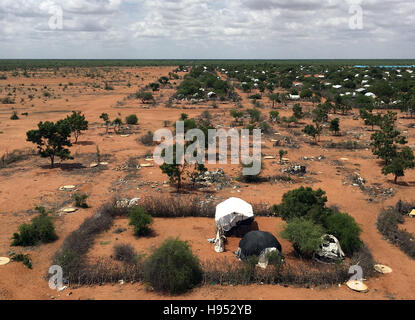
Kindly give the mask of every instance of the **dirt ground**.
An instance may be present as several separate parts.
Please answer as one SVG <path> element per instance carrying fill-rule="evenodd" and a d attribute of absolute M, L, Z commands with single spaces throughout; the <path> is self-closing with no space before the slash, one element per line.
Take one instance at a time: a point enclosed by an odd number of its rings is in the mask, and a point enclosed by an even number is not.
<path fill-rule="evenodd" d="M 286 166 L 279 163 L 278 152 L 280 148 L 288 150 L 289 162 L 307 165 L 306 177 L 295 178 L 295 183 L 284 182 L 249 184 L 233 181 L 237 188 L 227 187 L 220 190 L 212 190 L 210 194 L 220 200 L 234 195 L 252 203 L 266 202 L 272 205 L 280 202 L 283 194 L 302 185 L 326 190 L 330 205 L 334 205 L 353 216 L 363 229 L 362 238 L 371 251 L 376 262 L 391 266 L 393 273 L 372 278 L 367 281 L 369 292 L 364 294 L 351 291 L 344 285 L 326 289 L 318 288 L 305 289 L 301 288 L 261 285 L 227 287 L 221 286 L 202 286 L 178 297 L 160 295 L 139 284 L 110 285 L 70 288 L 60 293 L 49 289 L 45 276 L 54 255 L 67 235 L 78 228 L 85 218 L 92 216 L 99 206 L 118 195 L 127 197 L 168 196 L 176 191 L 173 187 L 163 186 L 167 178 L 157 166 L 128 171 L 120 169 L 131 158 L 137 159 L 138 163 L 152 163 L 144 159 L 153 152 L 153 147 L 146 147 L 135 140 L 150 130 L 154 131 L 164 127 L 166 119 L 174 123 L 184 112 L 191 117 L 198 117 L 206 109 L 213 115 L 212 123 L 229 129 L 232 121 L 228 111 L 234 107 L 233 103 L 217 103 L 217 108 L 212 107 L 212 103 L 194 104 L 181 102 L 170 108 L 166 107 L 167 100 L 175 93 L 174 84 L 155 93 L 156 105 L 144 105 L 138 100 L 127 100 L 127 96 L 172 71 L 174 67 L 142 67 L 138 68 L 99 68 L 94 71 L 103 77 L 90 78 L 88 69 L 61 69 L 56 73 L 44 70 L 36 71 L 30 78 L 9 76 L 7 80 L 0 80 L 0 98 L 11 92 L 16 103 L 9 105 L 0 104 L 0 156 L 16 149 L 35 148 L 33 144 L 26 141 L 26 131 L 34 129 L 39 121 L 62 119 L 73 110 L 83 111 L 90 127 L 70 149 L 75 158 L 50 169 L 48 159 L 31 156 L 0 170 L 0 256 L 8 256 L 10 251 L 28 253 L 33 261 L 33 270 L 28 269 L 21 263 L 11 263 L 0 267 L 0 299 L 232 299 L 415 299 L 415 261 L 381 237 L 376 228 L 376 219 L 381 209 L 394 204 L 399 200 L 414 201 L 415 170 L 409 171 L 398 185 L 393 184 L 393 177 L 382 175 L 380 163 L 368 148 L 355 151 L 324 148 L 325 143 L 352 140 L 367 146 L 372 132 L 357 117 L 357 109 L 345 116 L 339 115 L 343 136 L 333 136 L 326 130 L 317 146 L 308 144 L 309 138 L 298 133 L 310 119 L 302 120 L 302 124 L 290 128 L 274 125 L 276 135 L 264 137 L 263 154 L 277 157 L 264 161 L 263 176 L 281 174 L 280 169 Z M 98 237 L 93 248 L 88 254 L 90 258 L 111 254 L 115 243 L 131 243 L 140 252 L 146 253 L 170 236 L 190 241 L 194 251 L 202 259 L 212 259 L 218 255 L 206 240 L 214 236 L 214 219 L 185 218 L 179 219 L 154 219 L 155 236 L 136 240 L 127 225 L 127 220 L 117 219 L 112 229 Z M 56 242 L 31 248 L 11 247 L 11 236 L 22 223 L 30 221 L 35 215 L 34 207 L 40 204 L 55 211 L 74 204 L 70 196 L 75 191 L 59 191 L 60 186 L 75 185 L 78 190 L 88 194 L 89 209 L 81 209 L 71 214 L 56 214 L 55 224 L 59 238 Z M 108 113 L 111 119 L 137 113 L 139 125 L 133 126 L 130 136 L 105 134 L 105 128 L 99 117 L 102 112 Z M 278 218 L 257 218 L 259 228 L 277 236 L 284 223 Z M 415 121 L 400 115 L 398 121 L 399 129 L 408 135 L 409 146 L 415 146 L 415 130 L 407 127 Z M 298 142 L 300 148 L 273 147 L 274 140 L 281 135 L 290 136 Z M 356 172 L 366 180 L 366 186 L 373 186 L 377 194 L 369 194 L 353 184 L 349 179 Z M 239 165 L 218 165 L 208 165 L 209 169 L 223 168 L 228 176 L 236 178 L 241 170 Z M 108 165 L 101 170 L 89 167 L 96 159 L 97 145 Z M 231 237 L 223 255 L 238 262 L 232 253 L 237 247 L 239 239 Z M 290 105 L 276 105 L 281 116 L 288 116 L 292 113 Z M 415 220 L 408 218 L 402 228 L 415 233 Z M 253 108 L 246 93 L 238 92 L 243 98 L 242 104 L 247 108 Z M 260 111 L 266 116 L 271 109 L 271 103 L 264 98 L 266 108 Z M 128 230 L 118 235 L 112 232 L 117 227 L 124 227 Z M 114 90 L 103 90 L 104 81 L 110 82 Z M 291 251 L 291 245 L 282 239 L 283 250 Z M 18 112 L 19 120 L 9 120 L 13 110 Z M 311 103 L 302 103 L 304 111 L 311 110 Z M 44 96 L 46 90 L 51 96 Z M 314 157 L 313 161 L 303 159 Z M 28 111 L 28 116 L 20 115 Z"/>

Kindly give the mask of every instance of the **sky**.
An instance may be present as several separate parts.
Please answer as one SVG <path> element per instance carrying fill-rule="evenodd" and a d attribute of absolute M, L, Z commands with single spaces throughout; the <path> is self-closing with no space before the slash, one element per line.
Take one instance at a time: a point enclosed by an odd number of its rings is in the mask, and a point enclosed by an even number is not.
<path fill-rule="evenodd" d="M 0 58 L 73 59 L 264 59 L 406 59 L 415 58 L 415 0 L 409 0 L 0 0 Z"/>

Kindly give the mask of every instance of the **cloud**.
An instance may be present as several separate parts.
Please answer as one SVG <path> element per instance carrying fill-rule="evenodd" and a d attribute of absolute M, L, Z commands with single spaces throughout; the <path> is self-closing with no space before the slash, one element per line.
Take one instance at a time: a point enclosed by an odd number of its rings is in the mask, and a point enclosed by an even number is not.
<path fill-rule="evenodd" d="M 53 46 L 56 58 L 82 54 L 87 58 L 245 58 L 349 58 L 370 57 L 377 58 L 410 57 L 414 49 L 415 3 L 411 0 L 64 0 L 1 0 L 0 5 L 0 38 L 4 43 L 0 57 L 11 59 L 16 52 L 25 52 L 20 57 L 51 58 L 48 47 Z M 350 30 L 349 22 L 353 14 L 349 12 L 351 5 L 361 5 L 363 16 L 363 30 Z M 49 28 L 48 22 L 57 6 L 63 11 L 63 29 L 53 30 Z M 19 46 L 26 50 L 17 50 L 14 46 Z M 39 56 L 32 56 L 33 51 Z M 117 47 L 111 47 L 115 42 Z"/>

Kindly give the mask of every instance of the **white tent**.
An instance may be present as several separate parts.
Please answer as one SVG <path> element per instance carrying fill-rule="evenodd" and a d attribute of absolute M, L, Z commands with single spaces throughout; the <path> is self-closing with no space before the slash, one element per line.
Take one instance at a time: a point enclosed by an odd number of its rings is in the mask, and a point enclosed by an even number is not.
<path fill-rule="evenodd" d="M 215 219 L 217 227 L 221 227 L 226 232 L 237 226 L 238 222 L 250 219 L 254 217 L 253 209 L 251 205 L 242 199 L 232 197 L 222 202 L 216 206 Z"/>

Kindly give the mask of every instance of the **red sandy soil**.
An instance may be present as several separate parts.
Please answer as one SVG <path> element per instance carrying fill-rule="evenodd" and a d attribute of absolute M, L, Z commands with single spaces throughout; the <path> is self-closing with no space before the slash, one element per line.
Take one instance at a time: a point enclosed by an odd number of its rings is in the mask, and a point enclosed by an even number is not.
<path fill-rule="evenodd" d="M 289 132 L 300 131 L 304 124 L 291 129 L 275 125 L 276 132 L 294 137 L 302 146 L 298 149 L 287 149 L 289 161 L 305 164 L 309 173 L 294 184 L 280 182 L 249 185 L 237 182 L 239 189 L 225 188 L 219 191 L 212 191 L 215 197 L 237 196 L 251 203 L 265 202 L 270 204 L 279 203 L 284 193 L 303 185 L 326 190 L 330 205 L 336 205 L 343 211 L 353 216 L 363 229 L 362 239 L 368 246 L 377 262 L 390 266 L 393 270 L 392 274 L 375 276 L 367 281 L 370 291 L 365 294 L 353 292 L 344 285 L 324 289 L 320 288 L 307 289 L 266 285 L 236 286 L 202 286 L 178 297 L 160 295 L 139 284 L 110 285 L 70 288 L 60 293 L 49 289 L 45 276 L 54 255 L 67 235 L 78 227 L 88 217 L 92 216 L 99 206 L 118 195 L 129 197 L 142 197 L 151 195 L 168 196 L 176 190 L 160 186 L 167 178 L 157 166 L 139 170 L 136 177 L 129 178 L 127 183 L 120 183 L 119 178 L 125 179 L 128 172 L 115 170 L 133 156 L 142 164 L 146 154 L 152 154 L 153 148 L 144 146 L 134 140 L 150 130 L 154 131 L 164 126 L 164 120 L 176 121 L 183 112 L 197 118 L 205 109 L 211 112 L 214 124 L 230 127 L 232 121 L 228 112 L 235 106 L 231 103 L 218 103 L 218 109 L 212 108 L 211 103 L 193 105 L 183 102 L 173 108 L 166 108 L 165 104 L 175 88 L 166 88 L 156 93 L 157 106 L 143 106 L 139 100 L 123 100 L 126 96 L 173 70 L 169 67 L 130 68 L 98 69 L 106 80 L 119 79 L 126 81 L 113 84 L 115 90 L 107 91 L 85 86 L 94 83 L 103 84 L 104 79 L 92 79 L 84 76 L 86 69 L 60 69 L 56 75 L 51 72 L 39 71 L 31 78 L 9 76 L 7 80 L 0 80 L 0 98 L 7 95 L 6 86 L 16 87 L 16 105 L 0 105 L 0 155 L 15 149 L 34 148 L 31 143 L 26 142 L 25 131 L 36 127 L 38 121 L 59 120 L 74 110 L 82 110 L 90 124 L 90 129 L 80 137 L 80 143 L 70 148 L 75 159 L 50 170 L 48 160 L 33 156 L 0 170 L 0 256 L 7 256 L 10 250 L 31 254 L 34 270 L 29 270 L 20 263 L 11 263 L 0 267 L 0 299 L 106 299 L 378 299 L 415 299 L 415 261 L 407 256 L 398 248 L 384 240 L 376 228 L 376 219 L 381 209 L 394 204 L 399 200 L 414 201 L 415 170 L 409 171 L 399 185 L 393 185 L 392 176 L 382 176 L 380 163 L 369 150 L 350 151 L 322 148 L 323 143 L 329 141 L 356 140 L 351 131 L 361 132 L 359 143 L 369 142 L 371 131 L 359 120 L 353 120 L 353 115 L 339 115 L 344 136 L 334 137 L 328 132 L 322 136 L 318 147 L 305 143 L 309 138 L 302 135 L 294 136 Z M 171 235 L 190 241 L 195 252 L 202 259 L 215 259 L 218 255 L 206 240 L 214 236 L 214 219 L 189 218 L 185 219 L 155 219 L 154 226 L 156 237 L 133 239 L 130 229 L 117 236 L 110 231 L 99 236 L 89 256 L 111 255 L 114 243 L 131 243 L 141 252 L 147 252 Z M 89 195 L 89 209 L 81 209 L 73 214 L 56 215 L 55 224 L 59 238 L 56 242 L 31 248 L 10 247 L 11 237 L 21 224 L 35 217 L 34 206 L 41 205 L 55 210 L 73 204 L 70 197 L 73 192 L 59 191 L 59 187 L 72 184 Z M 136 113 L 140 124 L 128 138 L 112 134 L 107 135 L 99 117 L 102 112 L 107 112 L 112 119 Z M 376 197 L 369 201 L 370 196 L 346 182 L 348 174 L 359 172 L 369 185 L 377 183 L 384 188 L 394 188 L 394 197 Z M 259 228 L 277 235 L 283 224 L 278 218 L 257 218 Z M 89 164 L 95 160 L 96 146 L 108 157 L 108 168 L 101 171 L 90 169 Z M 407 132 L 410 147 L 415 144 L 415 130 L 406 127 L 415 120 L 399 118 L 398 123 L 400 129 Z M 264 175 L 278 175 L 282 166 L 277 160 L 264 160 Z M 280 147 L 273 147 L 272 136 L 264 138 L 263 154 L 277 156 Z M 241 166 L 216 164 L 208 169 L 224 168 L 228 176 L 237 177 Z M 222 255 L 235 260 L 232 253 L 237 247 L 239 239 L 231 237 L 227 245 L 227 252 Z M 291 108 L 279 104 L 280 116 L 291 116 Z M 319 161 L 304 161 L 302 157 L 325 155 L 326 159 Z M 414 219 L 408 219 L 402 227 L 414 233 Z M 52 97 L 40 99 L 44 85 L 52 92 Z M 28 99 L 28 87 L 37 88 L 33 102 Z M 248 109 L 252 106 L 246 94 L 240 93 L 243 98 L 242 104 Z M 20 121 L 9 120 L 13 108 L 19 113 Z M 271 103 L 264 99 L 266 106 L 262 113 L 268 115 Z M 127 225 L 127 220 L 116 220 L 114 227 Z M 281 240 L 284 250 L 292 250 L 289 243 Z M 61 88 L 70 82 L 74 83 L 65 92 Z M 311 104 L 303 103 L 303 110 L 311 110 Z M 332 163 L 341 158 L 348 158 L 340 163 Z M 21 116 L 21 112 L 29 112 L 28 116 Z M 150 185 L 137 185 L 150 181 Z M 106 241 L 110 241 L 109 245 L 100 245 Z M 126 86 L 128 80 L 132 87 Z M 26 101 L 20 102 L 22 96 Z"/>

